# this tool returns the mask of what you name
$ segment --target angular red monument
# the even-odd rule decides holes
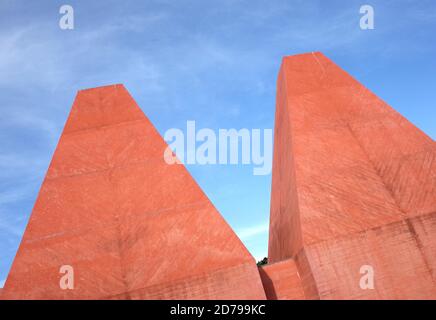
[[[104,87],[79,91],[40,191],[30,219],[2,293],[2,299],[264,299],[265,295],[254,259],[182,165],[167,165],[163,156],[167,145],[122,85]],[[72,266],[74,273],[74,290],[61,290],[60,285],[62,265]]]
[[[268,297],[298,297],[298,290],[291,294],[287,291],[298,286],[293,279],[287,286],[281,283],[283,277],[294,278],[287,273],[297,272],[306,299],[436,299],[436,146],[434,141],[323,55],[318,52],[284,58],[278,79],[270,222],[269,261],[273,263],[265,268],[264,281]],[[360,280],[366,273],[360,273],[361,266],[370,266],[374,273],[374,289],[361,289]],[[288,267],[277,267],[278,271],[271,270],[276,263],[287,263]]]
[[[167,145],[121,84],[79,91],[42,186],[21,244],[0,298],[5,299],[265,299],[352,299],[436,299],[436,145],[432,140],[321,53],[311,53],[284,58],[278,79],[270,221],[269,264],[257,269],[251,256],[183,166],[166,164],[163,157]],[[65,265],[74,267],[74,290],[60,289],[60,268]],[[362,278],[374,280],[372,286],[362,285]]]

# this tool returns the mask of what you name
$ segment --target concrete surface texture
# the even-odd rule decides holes
[[[2,299],[410,299],[436,299],[436,177],[435,142],[321,53],[309,53],[284,58],[278,78],[271,202],[268,265],[257,268],[254,259],[182,165],[167,165],[162,157],[167,145],[121,84],[79,91],[50,165],[4,288],[0,293]],[[74,290],[63,290],[60,285],[60,268],[63,264],[74,267]],[[372,288],[362,287],[362,267],[371,268],[374,281]]]
[[[167,145],[121,84],[79,91],[43,183],[21,243],[5,285],[4,299],[238,299],[264,299],[265,295],[254,259],[192,178],[183,165],[168,165],[164,160],[163,154]],[[61,290],[60,285],[60,269],[62,265],[72,266],[74,271],[74,290]]]
[[[269,242],[269,261],[273,263],[290,259],[295,261],[306,299],[436,299],[436,166],[434,141],[422,132],[321,53],[309,53],[284,58],[278,78]],[[374,272],[374,289],[362,289],[360,283],[362,266],[370,266]]]

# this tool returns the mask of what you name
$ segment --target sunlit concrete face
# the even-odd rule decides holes
[[[265,295],[254,259],[195,182],[183,165],[168,165],[163,156],[167,145],[122,85],[104,87],[79,91],[40,191],[17,254],[6,282],[3,298],[8,299],[264,299]],[[62,289],[60,268],[65,265],[74,267],[74,289]]]
[[[43,183],[4,289],[0,291],[0,299],[266,299],[424,299],[436,299],[436,178],[435,142],[321,53],[310,53],[284,58],[278,77],[269,241],[269,264],[258,269],[252,257],[183,166],[166,164],[164,155],[167,145],[121,84],[79,91]],[[74,289],[61,288],[61,266],[71,266],[74,271]],[[362,286],[362,270],[372,270],[372,288]]]
[[[278,79],[272,188],[269,251],[269,262],[277,262],[294,259],[301,278],[306,298],[337,299],[378,299],[413,298],[436,299],[436,180],[435,142],[321,53],[310,53],[284,58]],[[362,289],[360,268],[367,265],[374,269],[374,289]]]

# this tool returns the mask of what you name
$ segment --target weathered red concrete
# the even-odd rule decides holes
[[[80,91],[77,96],[42,186],[20,246],[5,285],[3,299],[100,299],[104,298],[123,299],[264,299],[265,295],[254,259],[182,165],[167,165],[162,156],[167,145],[122,85],[104,87]],[[74,269],[74,290],[62,290],[59,285],[61,265],[71,265]]]
[[[304,300],[305,298],[301,280],[294,260],[292,259],[288,259],[283,261],[266,265],[260,267],[259,270],[267,299],[272,300]]]
[[[436,299],[436,166],[434,141],[332,62],[321,53],[310,53],[284,58],[278,79],[269,248],[269,261],[276,262],[291,258],[295,259],[306,297],[312,299]],[[375,288],[363,290],[359,285],[361,265],[371,265],[375,272]]]
[[[119,85],[80,91],[77,97],[42,186],[30,220],[4,289],[0,291],[0,299],[262,299],[266,297],[270,299],[436,299],[436,145],[432,140],[321,53],[312,53],[284,58],[278,79],[270,222],[269,265],[257,269],[251,256],[183,166],[166,164],[162,156],[167,145],[124,88]],[[60,290],[59,267],[70,264],[75,270],[75,290]],[[375,285],[373,289],[362,289],[360,268],[365,265],[374,269]]]

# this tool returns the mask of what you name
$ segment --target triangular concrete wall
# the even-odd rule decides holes
[[[102,298],[139,299],[261,299],[265,296],[254,259],[190,175],[183,165],[168,165],[164,160],[164,151],[168,146],[121,84],[79,91],[37,199],[17,254],[6,282],[3,299],[98,299]],[[60,268],[63,264],[74,267],[74,290],[60,289]]]

